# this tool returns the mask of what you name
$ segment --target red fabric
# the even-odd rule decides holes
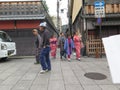
[[[68,42],[70,45],[71,41],[71,38],[68,38]]]
[[[70,55],[68,55],[69,60],[70,59]]]
[[[56,57],[57,45],[57,38],[51,38],[50,41],[51,55],[52,57]]]
[[[81,51],[81,38],[77,35],[74,36],[74,41],[76,52],[76,57],[77,59],[80,58],[81,54],[80,49]]]

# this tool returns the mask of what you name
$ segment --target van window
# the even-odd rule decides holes
[[[0,32],[0,41],[7,42],[11,42],[12,41],[10,37],[5,33],[4,32]]]

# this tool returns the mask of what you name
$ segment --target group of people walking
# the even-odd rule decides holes
[[[51,67],[50,54],[52,58],[55,59],[56,57],[57,48],[60,48],[60,59],[63,60],[63,58],[68,60],[69,62],[71,59],[72,50],[73,51],[77,52],[76,53],[76,59],[80,61],[81,55],[80,50],[81,52],[81,48],[83,47],[82,39],[80,38],[82,37],[78,32],[77,30],[75,34],[73,37],[73,39],[70,34],[68,34],[64,35],[64,33],[60,33],[60,35],[58,39],[55,35],[53,35],[50,37],[49,33],[50,33],[46,28],[46,22],[42,22],[44,23],[40,23],[39,28],[39,30],[35,29],[32,30],[34,31],[32,31],[36,38],[35,40],[36,50],[36,60],[35,64],[39,64],[40,63],[42,68],[41,73],[45,73],[46,72],[51,71]]]
[[[84,47],[82,41],[81,36],[82,38],[81,33],[80,35],[78,31],[76,31],[75,35],[73,37],[73,39],[72,39],[70,34],[66,34],[66,35],[65,37],[64,33],[60,33],[60,37],[58,39],[53,35],[50,39],[50,43],[51,53],[51,57],[56,58],[56,55],[57,47],[60,48],[60,58],[62,61],[63,57],[64,59],[68,59],[69,62],[71,59],[71,57],[72,51],[76,52],[76,59],[80,61],[81,53],[81,48],[83,48]]]

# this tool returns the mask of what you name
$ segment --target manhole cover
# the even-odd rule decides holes
[[[99,73],[94,73],[90,72],[92,73],[86,73],[84,76],[91,79],[98,80],[103,80],[107,78],[107,76],[103,74]]]

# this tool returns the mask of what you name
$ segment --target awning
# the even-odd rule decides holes
[[[9,16],[5,15],[7,16],[0,16],[0,20],[34,20],[45,19],[45,15],[7,15]]]
[[[102,26],[116,26],[120,25],[120,21],[103,21],[102,24]],[[98,23],[94,23],[93,22],[94,26],[99,26],[99,24]]]
[[[106,13],[105,18],[113,18],[111,17],[116,18],[120,17],[120,16],[119,12],[118,14],[107,14]],[[90,15],[92,14],[89,15],[89,14],[85,15],[82,15],[83,18],[87,18],[90,19],[95,18],[95,15],[94,14]]]

